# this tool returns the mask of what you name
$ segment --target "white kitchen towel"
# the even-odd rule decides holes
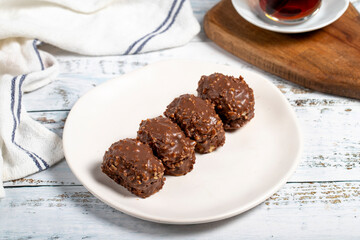
[[[37,42],[42,41],[72,52],[89,55],[104,55],[135,54],[183,45],[192,39],[201,29],[193,14],[190,3],[186,0],[41,0],[0,0],[0,180],[6,181],[20,178],[46,169],[63,158],[61,139],[56,135],[34,120],[30,118],[23,106],[22,97],[24,92],[35,90],[47,84],[57,77],[58,65],[56,59],[49,54],[37,49]],[[4,196],[2,181],[0,181],[0,197]]]
[[[103,2],[98,0],[62,0],[0,0],[0,39],[15,37],[35,38],[63,49],[81,54],[94,55],[134,54],[183,45],[193,38],[199,32],[200,27],[192,12],[190,4],[187,0],[108,0]]]
[[[37,49],[36,40],[20,39],[8,39],[0,41],[0,171],[0,175],[3,181],[20,178],[36,172],[44,170],[56,162],[63,158],[61,139],[57,135],[29,117],[22,103],[22,97],[24,92],[33,91],[53,80],[57,76],[58,70],[58,65],[54,57]],[[4,191],[1,183],[0,186],[0,197],[4,197]]]

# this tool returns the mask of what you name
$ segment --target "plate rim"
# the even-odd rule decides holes
[[[84,99],[94,91],[105,87],[113,82],[137,73],[138,71],[142,71],[146,68],[150,68],[156,65],[168,64],[170,63],[175,64],[181,62],[196,64],[196,63],[218,65],[229,68],[237,68],[234,66],[205,61],[184,59],[171,59],[169,60],[163,60],[152,63],[124,74],[105,81],[87,92],[76,101],[69,113],[64,125],[63,138],[62,142],[63,146],[65,159],[71,171],[84,187],[93,195],[104,203],[121,212],[133,217],[148,221],[164,224],[180,225],[199,224],[213,222],[222,220],[236,216],[249,210],[260,204],[277,192],[281,187],[285,185],[287,181],[295,171],[300,162],[303,150],[303,136],[299,122],[294,110],[286,98],[274,84],[263,76],[251,70],[239,68],[239,71],[245,71],[256,75],[266,81],[270,87],[278,93],[279,97],[285,104],[289,110],[291,117],[294,121],[296,127],[296,131],[298,135],[299,144],[297,150],[296,156],[291,166],[286,173],[277,184],[270,188],[258,198],[239,208],[236,208],[231,211],[205,218],[204,217],[187,219],[188,218],[180,219],[174,219],[145,215],[138,212],[130,211],[126,208],[120,208],[114,205],[101,196],[95,193],[81,178],[75,170],[71,162],[67,157],[68,156],[66,144],[68,134],[69,118],[71,121],[72,114],[78,107]]]
[[[269,24],[270,25],[263,25],[251,19],[244,15],[240,8],[238,7],[236,2],[242,1],[244,0],[231,0],[233,6],[238,14],[248,22],[258,27],[269,31],[281,33],[285,33],[292,34],[309,32],[317,30],[327,26],[331,24],[340,18],[345,12],[348,8],[350,4],[350,0],[342,0],[345,4],[343,8],[337,12],[337,14],[329,21],[327,21],[322,24],[317,25],[313,27],[297,29],[298,28],[290,29],[286,27],[289,27],[285,25],[283,26],[279,25],[275,25],[279,28],[276,28]],[[261,23],[267,23],[262,20],[260,18]],[[322,4],[328,0],[323,0]],[[299,25],[295,25],[297,26],[301,25],[300,23]],[[314,19],[316,16],[315,14]]]

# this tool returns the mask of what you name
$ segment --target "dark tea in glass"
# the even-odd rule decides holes
[[[302,22],[306,20],[315,14],[316,14],[319,9],[321,4],[321,0],[259,0],[261,9],[264,11],[265,16],[274,21],[283,23],[294,24]]]

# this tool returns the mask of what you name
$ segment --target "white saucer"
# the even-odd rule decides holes
[[[232,0],[232,3],[237,12],[246,20],[251,23],[261,28],[276,32],[285,33],[298,33],[307,32],[319,29],[324,27],[332,23],[342,16],[348,7],[349,3],[349,0],[323,0],[319,12],[308,20],[300,24],[294,25],[285,25],[276,23],[268,22],[260,17],[257,12],[252,5],[254,4],[254,0]]]
[[[268,80],[256,73],[249,70],[203,62],[172,60],[152,64],[131,73],[126,74],[98,86],[79,99],[71,111],[66,122],[63,136],[64,150],[67,162],[75,175],[90,192],[107,204],[127,214],[150,221],[175,224],[189,224],[209,222],[224,219],[241,213],[261,203],[277,191],[287,180],[294,171],[299,161],[302,147],[302,137],[294,111],[282,93]],[[100,167],[104,153],[113,142],[128,137],[135,137],[141,120],[161,115],[169,103],[180,94],[189,93],[196,94],[197,83],[203,73],[207,75],[215,72],[238,76],[241,74],[254,91],[255,99],[255,116],[247,125],[236,131],[226,133],[226,144],[210,154],[196,154],[196,163],[192,172],[180,177],[167,176],[163,189],[146,199],[141,199],[132,194],[102,173]]]

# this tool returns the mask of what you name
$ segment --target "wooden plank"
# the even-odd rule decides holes
[[[60,65],[60,74],[56,81],[36,91],[24,95],[24,102],[27,110],[32,111],[40,111],[69,110],[80,96],[97,85],[107,80],[144,66],[151,63],[163,60],[176,58],[185,59],[192,59],[229,65],[239,67],[239,72],[241,75],[241,69],[250,69],[264,75],[281,89],[293,106],[315,106],[320,105],[324,106],[347,105],[359,105],[358,101],[310,91],[276,77],[244,62],[231,55],[218,47],[213,43],[208,42],[206,43],[193,42],[182,47],[144,54],[139,55],[121,56],[92,57],[76,56],[64,56],[54,50]]]
[[[40,172],[23,178],[11,181],[5,182],[2,184],[6,187],[10,187],[43,186],[80,186],[82,185],[77,179],[71,171],[64,158],[62,161],[51,167],[45,171]]]
[[[360,154],[359,150],[360,140],[360,122],[355,120],[360,118],[360,107],[353,108],[345,106],[337,107],[318,107],[310,108],[308,107],[294,108],[300,122],[304,138],[304,150],[302,166],[306,166],[310,169],[303,168],[304,171],[308,171],[313,168],[323,169],[319,177],[326,175],[333,176],[334,178],[339,177],[335,172],[327,173],[325,171],[333,169],[339,173],[344,170],[343,176],[346,180],[346,176],[351,175],[352,170],[355,168],[359,169],[360,165]],[[298,169],[297,172],[302,170]],[[342,180],[341,178],[336,180]]]
[[[307,106],[300,106],[294,108],[300,122],[304,138],[304,149],[301,163],[290,180],[291,182],[312,181],[332,181],[359,180],[360,160],[360,153],[359,149],[360,141],[360,121],[353,121],[360,118],[360,106],[315,106],[311,107]],[[61,162],[48,170],[13,182],[12,181],[5,183],[5,186],[53,185],[75,185],[80,184],[73,175],[65,162]],[[57,112],[31,112],[30,116],[61,136],[64,124],[68,111],[61,111]]]
[[[204,31],[203,26],[203,20],[206,13],[212,7],[217,4],[220,0],[193,0],[191,1],[190,1],[193,11],[194,14],[201,26],[201,30],[200,33],[191,41],[199,41],[203,42],[207,41],[211,41],[212,40],[208,39]]]
[[[23,239],[83,239],[87,238],[100,239],[113,239],[115,235],[123,239],[206,239],[227,239],[231,240],[255,238],[260,239],[289,239],[289,235],[293,239],[357,239],[360,235],[360,213],[359,209],[360,201],[360,182],[341,183],[304,183],[288,184],[261,205],[239,216],[226,220],[208,224],[181,226],[175,226],[151,223],[130,217],[115,210],[98,200],[81,186],[66,187],[8,188],[6,198],[0,200],[1,207],[0,212],[0,239]]]
[[[29,112],[29,114],[32,118],[60,136],[62,136],[64,125],[67,117],[69,113],[69,111],[57,111],[53,112]]]

